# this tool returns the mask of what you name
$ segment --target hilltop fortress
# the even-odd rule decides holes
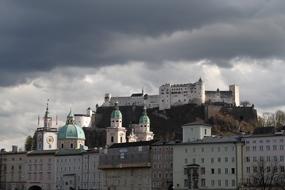
[[[161,110],[170,109],[172,106],[183,105],[191,103],[197,104],[201,104],[208,103],[206,104],[217,103],[224,103],[236,106],[240,106],[240,100],[239,87],[234,84],[229,86],[229,91],[221,91],[218,89],[215,91],[209,91],[205,90],[205,85],[201,78],[197,82],[193,83],[181,84],[166,84],[159,86],[159,95],[152,95],[144,94],[144,92],[133,94],[128,97],[113,97],[108,93],[105,94],[104,102],[101,107],[105,107],[114,106],[117,101],[119,106],[134,106],[132,105],[140,106],[144,106],[144,105],[148,108],[157,108],[157,107]]]

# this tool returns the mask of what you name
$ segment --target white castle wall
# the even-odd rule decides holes
[[[154,108],[159,107],[160,110],[169,109],[173,106],[189,104],[189,103],[202,104],[206,102],[210,102],[214,103],[218,102],[222,102],[230,104],[234,104],[239,107],[240,101],[239,87],[236,85],[230,85],[228,91],[205,91],[205,85],[201,79],[195,83],[179,84],[173,84],[175,85],[167,84],[161,85],[159,88],[159,95],[147,95],[146,97],[142,94],[136,96],[124,97],[111,97],[111,94],[105,94],[105,100],[102,106],[114,106],[117,101],[119,106],[129,106],[133,105],[142,106],[146,105],[148,109],[149,108]]]

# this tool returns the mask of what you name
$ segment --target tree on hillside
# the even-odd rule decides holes
[[[31,151],[33,146],[33,138],[30,136],[28,136],[25,141],[25,150],[27,151]]]
[[[266,127],[271,126],[276,127],[280,127],[285,125],[285,113],[283,111],[279,110],[278,109],[275,113],[271,113],[269,112],[263,113],[263,115],[259,117],[258,118],[258,126],[261,127]]]

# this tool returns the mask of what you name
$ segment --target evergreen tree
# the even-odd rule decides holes
[[[29,135],[26,139],[25,144],[25,150],[27,151],[31,151],[32,150],[33,142],[33,138],[30,136]]]

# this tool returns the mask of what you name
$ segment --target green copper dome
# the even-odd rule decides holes
[[[60,140],[69,139],[78,139],[85,140],[85,134],[82,128],[74,124],[67,124],[65,125],[59,129],[58,135],[58,139]]]
[[[146,107],[144,107],[144,110],[141,116],[140,115],[139,124],[150,124],[150,120],[148,116],[147,117]]]
[[[115,108],[112,112],[111,115],[111,119],[122,119],[122,114],[119,109],[117,101],[115,104]]]
[[[85,140],[85,134],[82,128],[78,126],[74,123],[74,117],[72,112],[70,109],[69,115],[68,113],[66,124],[62,127],[59,130],[58,134],[58,138],[59,140],[68,139],[78,139]]]

